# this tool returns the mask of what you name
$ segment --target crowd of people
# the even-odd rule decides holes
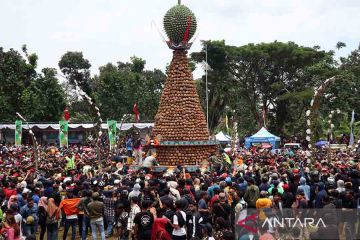
[[[208,169],[198,169],[192,172],[182,165],[162,172],[154,171],[148,166],[135,170],[120,161],[119,152],[111,152],[105,148],[101,148],[101,164],[95,147],[74,145],[64,149],[59,149],[53,146],[41,146],[37,170],[35,166],[33,146],[18,146],[0,145],[0,200],[1,238],[10,240],[19,239],[106,239],[134,239],[141,240],[176,239],[232,240],[259,239],[263,240],[278,239],[356,239],[360,233],[357,227],[359,202],[360,170],[359,156],[355,152],[311,153],[300,150],[286,150],[275,154],[268,150],[253,148],[249,150],[239,149],[233,153],[218,152],[209,156]],[[270,219],[292,218],[302,219],[310,217],[322,218],[324,224],[283,224],[275,226],[268,223]],[[129,155],[136,155],[139,159],[138,152],[134,153],[129,142],[125,141],[123,146]],[[319,215],[320,209],[335,210],[329,215]]]

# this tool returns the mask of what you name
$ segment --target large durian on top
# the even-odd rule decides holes
[[[187,7],[183,5],[176,5],[167,11],[164,17],[163,24],[164,22],[164,28],[169,40],[177,45],[183,42],[187,30],[188,28],[188,36],[187,41],[189,41],[194,35],[196,31],[197,25],[196,17],[192,11]]]

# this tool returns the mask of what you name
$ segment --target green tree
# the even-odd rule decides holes
[[[57,121],[59,120],[66,105],[64,92],[56,77],[56,70],[51,68],[44,68],[41,74],[38,75],[23,92],[21,98],[21,112],[26,116],[29,121]]]
[[[100,108],[104,118],[120,120],[124,114],[128,114],[133,112],[133,105],[137,103],[142,121],[153,121],[157,110],[162,90],[166,77],[162,71],[155,69],[151,71],[144,69],[146,61],[135,56],[131,58],[131,62],[118,62],[117,66],[110,64],[100,67],[100,73],[94,81],[96,85],[95,91],[96,99],[100,106]]]
[[[91,91],[90,74],[90,70],[91,65],[88,60],[83,57],[83,53],[81,52],[71,52],[69,51],[62,56],[58,64],[61,71],[65,76],[68,80],[71,85],[75,87],[75,82],[76,80],[78,84],[81,89],[85,92],[90,95],[92,90]]]
[[[209,101],[209,112],[213,114],[215,120],[209,119],[210,128],[214,129],[224,116],[225,107],[230,108],[238,122],[240,132],[246,134],[253,132],[263,124],[261,113],[265,111],[267,126],[278,134],[291,135],[304,131],[305,120],[304,114],[313,93],[313,87],[331,73],[335,67],[335,63],[333,59],[333,52],[321,51],[319,47],[303,47],[292,42],[284,43],[275,41],[271,43],[251,44],[237,47],[226,45],[224,41],[208,41],[203,43],[203,48],[201,52],[191,54],[193,59],[199,64],[205,60],[205,50],[207,45],[208,62],[212,70],[208,73]],[[199,85],[200,95],[204,100],[205,78],[203,77]]]
[[[201,64],[204,69],[207,67],[205,61],[206,48],[207,49],[208,59],[208,79],[207,77],[208,85],[209,118],[209,128],[212,133],[220,123],[224,117],[224,109],[234,100],[230,97],[237,92],[232,86],[234,79],[228,70],[228,67],[226,63],[227,53],[225,41],[204,41],[202,50],[199,52],[195,52],[191,54],[191,59],[196,63]],[[197,87],[199,96],[205,113],[206,113],[206,78],[204,74],[202,78],[197,80]]]
[[[16,111],[20,111],[18,110],[21,109],[21,99],[22,93],[30,84],[32,80],[36,75],[36,70],[35,72],[37,58],[36,54],[27,54],[27,50],[25,44],[23,47],[24,52],[28,58],[27,59],[20,55],[18,51],[11,49],[8,51],[4,51],[4,49],[0,47],[0,121],[8,122],[12,122],[16,120]]]

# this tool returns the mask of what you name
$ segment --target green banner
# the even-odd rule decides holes
[[[15,125],[15,145],[17,146],[21,146],[22,136],[22,121],[20,120],[16,120]]]
[[[59,128],[59,133],[60,147],[68,147],[68,122],[66,121],[59,121],[60,129]]]
[[[114,149],[116,145],[116,123],[118,123],[114,120],[109,120],[107,121],[108,127],[108,132],[109,140],[110,150]]]

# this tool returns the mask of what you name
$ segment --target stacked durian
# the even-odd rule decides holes
[[[202,109],[188,61],[187,53],[185,49],[178,49],[173,52],[173,58],[169,68],[168,77],[162,94],[158,111],[155,118],[154,135],[161,135],[161,141],[181,141],[189,142],[200,141],[205,141],[209,139],[209,134],[204,113]],[[207,160],[210,154],[217,151],[217,145],[179,146],[175,146],[161,145],[160,141],[157,151],[157,158],[160,164],[165,165],[174,165],[181,164],[192,165]],[[196,31],[196,19],[194,14],[188,8],[183,5],[177,5],[169,10],[164,17],[164,28],[171,42],[175,44],[181,44],[185,38],[184,35],[188,34],[189,41]]]

